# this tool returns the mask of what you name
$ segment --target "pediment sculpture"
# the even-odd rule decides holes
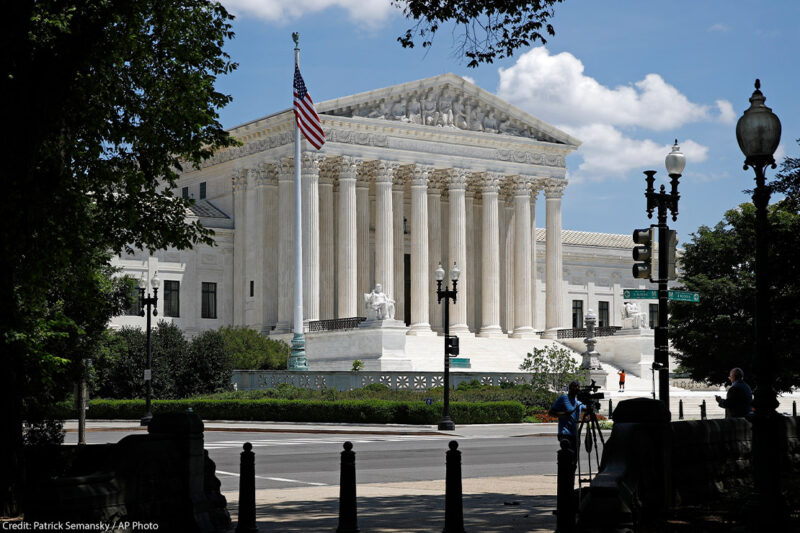
[[[419,91],[408,94],[399,94],[346,108],[334,109],[322,112],[329,115],[360,117],[439,127],[534,138],[538,138],[533,129],[522,122],[511,117],[479,99],[456,90],[453,86],[444,85],[423,91]]]

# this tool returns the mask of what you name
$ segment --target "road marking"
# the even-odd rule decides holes
[[[337,439],[293,438],[291,439],[255,439],[248,441],[255,447],[288,446],[319,445],[340,444],[348,438]],[[358,444],[364,444],[382,442],[398,442],[419,441],[442,440],[452,439],[452,436],[446,435],[432,435],[428,436],[410,435],[376,435],[378,436],[364,437],[353,439],[348,439],[352,442]],[[223,441],[215,441],[206,443],[205,449],[211,450],[239,448],[243,445],[244,441],[238,440],[225,440]],[[488,436],[487,438],[495,438],[495,436]]]
[[[329,486],[325,483],[311,482],[303,481],[284,478],[273,477],[261,476],[256,475],[255,478],[260,479],[285,482],[296,483],[315,486]],[[240,477],[240,474],[231,472],[216,470],[216,474],[229,475],[229,476]]]

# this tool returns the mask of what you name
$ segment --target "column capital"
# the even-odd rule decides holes
[[[294,157],[287,157],[280,159],[279,163],[278,172],[278,178],[279,182],[293,181],[294,175]]]
[[[433,168],[425,165],[416,165],[413,171],[412,180],[412,187],[427,187],[429,182],[430,176],[432,172]]]
[[[301,156],[302,174],[305,175],[314,175],[318,176],[319,174],[320,165],[324,158],[324,156],[315,154],[305,153]]]
[[[343,157],[340,168],[339,176],[339,180],[356,180],[358,168],[360,161],[356,159],[348,157]]]
[[[278,181],[278,168],[274,162],[263,161],[250,171],[253,176],[254,174],[255,183],[257,187],[270,186],[276,186]]]
[[[249,169],[235,169],[232,175],[232,183],[233,191],[236,192],[247,189],[247,184],[249,172]]]
[[[545,194],[545,198],[561,198],[564,190],[568,184],[568,180],[562,179],[549,178],[544,181],[543,187]]]
[[[371,180],[373,179],[377,172],[378,161],[362,161],[358,165],[356,174],[357,184],[357,188],[368,188]]]
[[[413,181],[414,169],[414,165],[407,165],[399,165],[393,176],[393,190],[398,191],[404,190],[406,183]]]
[[[319,176],[320,184],[331,185],[338,185],[339,174],[342,166],[342,156],[333,156],[331,157],[327,157],[320,163],[319,170]]]
[[[376,183],[386,183],[393,184],[394,178],[400,167],[399,163],[384,161],[379,161],[376,168],[376,173],[375,177]]]
[[[446,174],[448,181],[448,189],[452,191],[461,190],[465,190],[467,186],[467,178],[469,174],[469,171],[465,169],[455,168],[453,169],[448,169]]]
[[[529,197],[531,189],[531,181],[529,177],[520,175],[515,175],[517,176],[512,176],[511,187],[513,191],[513,195],[516,197]]]

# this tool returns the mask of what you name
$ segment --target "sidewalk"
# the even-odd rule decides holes
[[[530,475],[526,476],[483,478],[468,478],[462,480],[464,523],[466,531],[486,533],[501,532],[551,532],[555,530],[556,519],[552,512],[556,507],[556,476]],[[407,533],[441,531],[444,524],[444,504],[445,480],[430,481],[364,484],[357,484],[358,525],[362,531]],[[256,492],[257,525],[260,531],[301,532],[334,531],[338,524],[339,486],[273,490],[260,490]],[[238,492],[226,492],[228,507],[235,524],[238,511]]]

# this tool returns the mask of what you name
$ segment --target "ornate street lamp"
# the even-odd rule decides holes
[[[776,410],[778,403],[773,386],[773,370],[775,363],[770,343],[769,267],[768,250],[769,223],[767,216],[767,208],[770,197],[770,189],[765,182],[765,167],[776,168],[774,153],[780,143],[781,123],[777,116],[764,104],[765,98],[760,89],[760,79],[755,81],[755,90],[749,100],[751,104],[739,119],[736,128],[736,139],[745,157],[744,170],[751,166],[755,173],[756,186],[751,197],[756,209],[756,301],[754,322],[755,328],[755,363],[757,375],[754,396],[755,415],[753,421],[753,450],[755,486],[761,508],[759,515],[767,519],[780,521],[786,517],[780,486],[780,433],[776,431],[779,420]]]
[[[442,299],[445,298],[444,315],[444,404],[442,418],[438,425],[438,430],[455,430],[454,422],[450,419],[449,406],[450,378],[449,379],[450,357],[458,354],[459,350],[458,341],[458,337],[449,335],[449,305],[450,299],[455,304],[457,296],[457,283],[460,272],[454,261],[454,264],[450,271],[450,279],[452,282],[452,290],[449,290],[447,284],[442,290],[442,283],[444,279],[445,273],[440,262],[434,274],[437,284],[437,301],[441,304]]]
[[[151,316],[157,316],[157,312],[156,305],[158,300],[157,295],[160,284],[160,280],[156,271],[150,281],[150,284],[153,290],[152,296],[146,293],[147,284],[144,274],[140,280],[139,288],[140,316],[146,316],[146,366],[144,372],[144,378],[146,386],[146,413],[141,419],[141,426],[148,426],[152,418],[151,403],[152,390],[151,381],[152,350],[151,337]]]
[[[677,220],[679,199],[678,186],[686,161],[676,139],[671,151],[665,158],[665,167],[670,177],[671,189],[668,193],[663,183],[657,193],[654,187],[656,170],[645,170],[646,182],[647,217],[651,218],[656,210],[658,224],[648,229],[638,229],[634,231],[634,242],[645,245],[634,249],[633,260],[644,260],[648,262],[634,265],[633,274],[635,278],[648,278],[653,282],[658,284],[658,322],[655,328],[654,343],[654,359],[658,366],[653,365],[654,372],[658,367],[659,398],[669,411],[669,367],[668,324],[668,280],[675,279],[674,264],[676,233],[667,226],[667,214],[671,212],[673,222]],[[658,232],[658,262],[657,269],[653,268],[652,239],[656,228]]]

